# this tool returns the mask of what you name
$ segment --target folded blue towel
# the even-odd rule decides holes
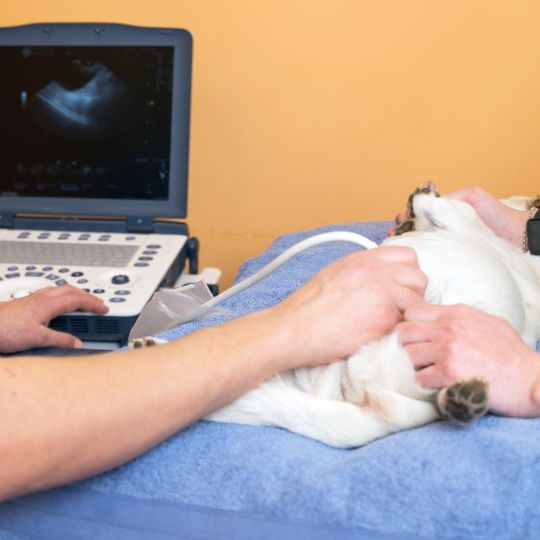
[[[335,449],[278,428],[199,422],[168,440],[146,454],[113,471],[67,487],[0,505],[0,530],[11,531],[0,539],[25,538],[159,538],[163,537],[209,539],[321,539],[341,538],[436,539],[535,540],[540,536],[540,420],[508,419],[489,415],[465,430],[440,422],[389,436],[353,451]],[[210,321],[193,323],[161,334],[168,339],[175,339],[199,327],[265,307],[279,301],[325,265],[358,247],[343,242],[313,248],[297,256],[264,280],[225,303],[223,314]],[[332,227],[283,236],[264,253],[241,266],[239,280],[249,275],[291,245],[310,235],[329,230],[349,230],[362,233],[378,242],[385,236],[387,223],[366,223]]]

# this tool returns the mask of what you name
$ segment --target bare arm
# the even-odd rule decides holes
[[[411,249],[387,247],[348,256],[328,267],[279,305],[217,327],[201,330],[173,343],[164,346],[99,356],[70,358],[6,358],[0,362],[0,500],[72,481],[116,466],[143,452],[188,424],[232,400],[279,371],[304,365],[315,365],[340,359],[354,352],[363,344],[378,338],[394,326],[407,306],[421,301],[426,283]]]
[[[20,357],[1,360],[0,368],[0,499],[64,483],[114,467],[138,455],[193,421],[244,392],[272,374],[285,345],[286,335],[276,331],[264,332],[265,326],[273,324],[272,317],[264,312],[238,322],[197,332],[176,343],[150,349],[76,358]]]
[[[487,380],[490,385],[490,409],[499,414],[511,416],[528,417],[540,416],[540,355],[528,347],[507,321],[469,306],[460,305],[448,306],[419,304],[406,309],[404,322],[397,325],[401,341],[407,350],[417,371],[416,378],[420,385],[427,388],[442,388],[458,380],[479,376]]]
[[[479,187],[469,187],[464,189],[446,194],[444,195],[447,197],[458,199],[468,203],[474,208],[482,220],[500,237],[519,247],[522,247],[523,241],[523,235],[528,217],[528,212],[514,209],[507,206],[484,190]]]

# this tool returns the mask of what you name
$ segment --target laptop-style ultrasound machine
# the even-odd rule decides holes
[[[186,30],[146,28],[112,24],[34,24],[0,29],[0,62],[4,75],[0,84],[0,114],[3,137],[0,165],[0,302],[23,297],[43,287],[70,284],[102,298],[109,308],[108,315],[100,316],[79,312],[63,315],[51,321],[51,328],[72,333],[83,340],[124,343],[135,320],[158,286],[175,284],[189,259],[191,272],[197,269],[197,241],[189,236],[187,224],[162,218],[186,218],[192,39]]]

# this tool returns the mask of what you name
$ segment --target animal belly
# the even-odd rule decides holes
[[[387,239],[383,244],[408,246],[413,248],[417,254],[420,266],[429,279],[424,301],[430,303],[450,305],[462,303],[474,306],[487,312],[505,318],[520,334],[524,331],[525,313],[523,298],[515,280],[501,256],[485,244],[460,235],[438,231],[437,233],[419,232]]]

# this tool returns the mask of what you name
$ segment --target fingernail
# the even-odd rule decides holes
[[[74,348],[79,348],[77,349],[83,348],[83,342],[81,340],[77,339],[76,339],[74,344]]]

